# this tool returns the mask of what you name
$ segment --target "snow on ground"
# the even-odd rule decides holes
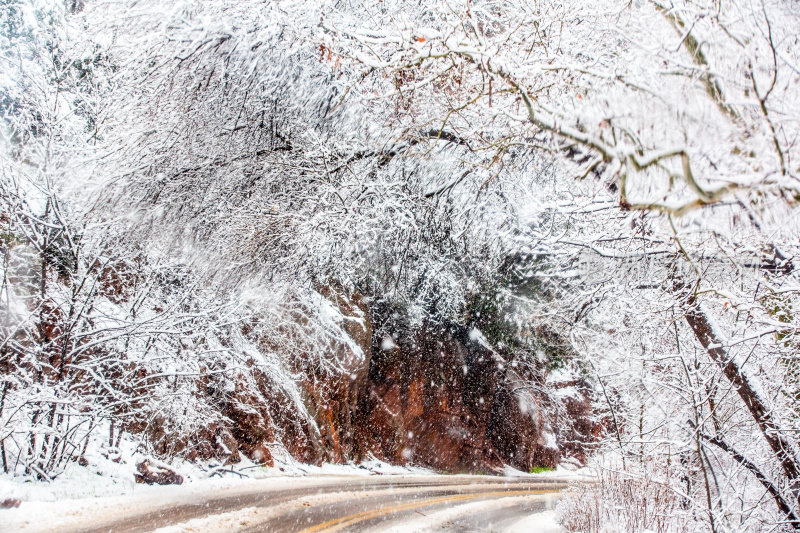
[[[557,524],[556,511],[550,510],[544,512],[527,516],[505,528],[505,533],[559,533],[564,530]]]
[[[531,496],[521,496],[466,503],[451,506],[432,512],[428,511],[419,517],[385,529],[380,528],[387,533],[418,533],[438,531],[448,531],[459,525],[459,520],[466,516],[478,517],[482,514],[488,515],[504,509],[517,506],[530,500]],[[491,531],[503,532],[546,533],[559,533],[564,530],[557,524],[555,512],[552,508],[557,500],[551,496],[539,496],[550,509],[546,511],[533,513],[523,517],[509,521],[501,516],[491,526]],[[488,527],[488,524],[480,524]]]
[[[19,508],[7,510],[0,509],[0,533],[30,527],[35,517],[37,528],[61,529],[69,527],[89,514],[109,519],[143,508],[157,509],[164,506],[192,502],[201,494],[235,495],[250,492],[256,487],[267,489],[296,488],[329,477],[333,483],[345,476],[398,475],[428,475],[433,473],[423,468],[394,466],[372,458],[361,464],[313,466],[300,463],[279,449],[273,450],[275,467],[262,467],[245,460],[231,467],[212,462],[196,463],[176,461],[169,465],[184,477],[185,483],[179,486],[151,486],[134,483],[135,465],[145,457],[135,452],[135,443],[122,441],[118,449],[111,449],[94,441],[86,452],[87,466],[70,463],[62,474],[51,482],[32,481],[23,477],[14,477],[0,474],[0,500],[17,499],[23,501]]]
[[[527,477],[540,479],[549,477],[561,479],[565,479],[571,481],[575,481],[594,477],[594,473],[591,469],[584,467],[579,467],[567,462],[559,464],[554,470],[548,470],[537,473],[530,473],[522,471],[508,465],[505,465],[502,470],[497,473],[507,477]]]
[[[273,470],[277,470],[284,475],[402,475],[429,475],[435,473],[431,470],[422,467],[393,465],[372,457],[358,464],[336,464],[326,463],[320,466],[298,463],[290,457],[282,457],[274,456],[275,466]]]
[[[285,490],[297,488],[307,485],[318,485],[327,482],[318,478],[274,477],[270,479],[245,479],[219,478],[196,481],[179,486],[156,486],[136,485],[133,491],[119,496],[95,498],[67,499],[56,502],[36,501],[24,501],[19,508],[4,511],[0,510],[0,521],[3,525],[2,531],[15,531],[29,529],[57,531],[70,528],[85,521],[88,516],[101,517],[105,520],[118,519],[146,508],[152,511],[195,502],[211,493],[219,497],[234,497],[258,490]],[[341,479],[337,476],[330,476],[329,483],[336,483]]]
[[[119,449],[112,450],[93,442],[86,452],[87,466],[81,466],[73,462],[69,463],[64,472],[51,482],[36,482],[29,479],[0,474],[0,501],[9,498],[18,499],[24,502],[51,502],[65,500],[139,494],[155,488],[134,483],[135,465],[146,457],[135,452],[135,443],[122,441]],[[363,475],[428,475],[434,472],[420,467],[391,465],[373,457],[359,464],[324,464],[320,466],[299,463],[282,449],[272,449],[275,467],[263,467],[255,464],[246,459],[234,466],[225,466],[213,461],[200,462],[174,461],[170,466],[185,478],[184,488],[193,486],[198,482],[219,482],[225,485],[248,480],[290,476]]]
[[[141,460],[135,451],[136,443],[130,440],[124,439],[120,442],[119,448],[110,448],[98,439],[92,439],[84,455],[89,465],[81,466],[75,462],[69,462],[64,471],[51,482],[32,481],[23,477],[0,474],[0,499],[13,498],[25,501],[57,501],[65,499],[107,496],[133,493],[135,487],[134,476],[136,459]]]
[[[251,526],[254,523],[262,522],[274,514],[274,510],[270,508],[248,507],[242,509],[210,516],[195,519],[171,526],[157,529],[152,533],[227,533]]]
[[[63,474],[52,482],[32,482],[23,478],[0,475],[0,501],[10,497],[25,502],[47,502],[140,494],[161,490],[191,490],[189,487],[232,486],[250,481],[268,478],[319,476],[421,475],[433,475],[433,471],[421,467],[392,465],[374,458],[369,459],[359,464],[324,464],[320,466],[299,463],[288,457],[275,454],[275,467],[262,467],[245,460],[231,468],[240,474],[233,474],[227,466],[221,472],[219,466],[212,463],[200,464],[182,462],[171,465],[187,480],[181,487],[153,487],[135,483],[133,477],[138,457],[118,462],[99,456],[91,458],[89,466],[82,467],[72,462]],[[560,465],[556,470],[533,474],[524,472],[506,465],[498,474],[509,477],[580,479],[592,476],[586,468],[576,469],[568,465]]]
[[[228,533],[242,529],[247,529],[255,523],[262,522],[272,517],[309,507],[319,507],[349,501],[354,498],[354,493],[344,489],[341,491],[318,494],[310,494],[266,508],[249,507],[239,510],[215,514],[193,519],[156,530],[154,533],[174,533],[211,532]],[[418,493],[420,489],[416,487],[375,487],[369,494],[374,495],[383,492],[389,492],[394,496],[410,495]],[[273,488],[269,485],[263,488]]]
[[[7,510],[0,509],[0,533],[31,528],[57,530],[71,527],[91,515],[110,520],[146,508],[153,510],[195,501],[200,496],[213,492],[215,496],[234,496],[260,490],[277,490],[301,487],[305,485],[340,482],[343,477],[383,475],[433,475],[430,470],[417,467],[404,467],[388,464],[373,458],[359,464],[341,465],[337,464],[309,465],[296,462],[287,454],[275,453],[275,467],[263,467],[255,465],[246,460],[232,467],[206,463],[174,462],[171,466],[185,478],[184,484],[179,486],[152,486],[134,483],[135,463],[142,458],[132,453],[122,454],[125,458],[98,451],[86,454],[90,464],[85,467],[71,462],[63,474],[50,483],[29,481],[23,478],[0,475],[0,501],[9,498],[23,500],[19,508]],[[217,528],[229,530],[231,517],[220,516],[190,521],[183,530],[211,531]],[[252,512],[267,513],[263,508]]]
[[[219,478],[199,480],[180,486],[154,486],[136,485],[131,493],[111,497],[68,499],[55,502],[39,501],[24,501],[18,509],[0,510],[0,531],[57,531],[75,529],[95,519],[106,521],[121,519],[146,509],[152,513],[207,499],[212,493],[215,498],[232,498],[249,494],[341,483],[344,477],[360,477],[372,474],[362,469],[350,467],[350,476],[339,474],[340,468],[336,468],[337,474],[330,473],[311,476],[275,476],[258,479],[245,479]],[[309,495],[266,508],[249,507],[190,520],[160,529],[159,533],[235,531],[266,520],[274,514],[280,514],[306,506],[324,505],[351,499],[354,493],[346,491]],[[456,517],[471,505],[493,510],[518,503],[519,497],[509,497],[493,501],[473,502],[442,510],[416,524],[417,529],[405,529],[401,531],[423,530]],[[555,522],[551,516],[537,514],[512,525],[517,529],[535,523],[537,528],[521,530],[532,532],[540,531],[553,532],[560,531],[551,527]],[[377,489],[390,491],[394,494],[418,492],[418,487],[398,488]],[[429,478],[433,481],[442,477],[437,475],[420,476],[414,475],[415,480]],[[468,479],[475,476],[459,475],[450,477]],[[323,472],[332,468],[320,467]]]
[[[202,495],[235,496],[259,490],[280,490],[322,483],[338,483],[345,477],[385,475],[398,476],[437,476],[430,470],[418,467],[390,465],[373,457],[359,464],[325,464],[318,466],[299,463],[281,449],[273,450],[274,467],[263,467],[244,461],[231,467],[212,463],[175,462],[171,466],[185,478],[185,484],[178,486],[150,486],[135,483],[133,477],[137,462],[144,458],[134,452],[133,443],[122,443],[119,450],[93,446],[87,451],[88,467],[71,462],[63,474],[50,483],[29,481],[23,478],[0,475],[0,501],[9,498],[23,500],[19,508],[0,511],[0,532],[31,529],[42,530],[58,530],[73,527],[93,515],[110,521],[146,508],[153,511],[198,500]],[[163,533],[174,533],[178,531],[233,531],[268,518],[268,513],[278,512],[278,508],[246,508],[241,510],[195,519],[159,531]],[[584,472],[565,465],[551,472],[530,474],[507,467],[498,474],[514,477],[584,477]],[[470,478],[469,474],[452,477]],[[554,528],[541,531],[559,531]],[[327,494],[328,499],[338,497]],[[536,520],[544,520],[538,514]]]

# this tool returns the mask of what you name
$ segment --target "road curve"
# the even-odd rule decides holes
[[[523,521],[526,525],[524,530],[535,533],[535,514],[552,509],[560,490],[566,487],[566,481],[554,478],[471,476],[377,476],[323,476],[312,478],[283,479],[279,484],[270,479],[252,481],[232,489],[169,493],[180,497],[167,496],[132,505],[120,497],[121,506],[89,507],[67,520],[17,520],[16,525],[20,531],[143,532],[175,533],[187,531],[327,533],[336,531],[359,532],[456,531],[460,533],[475,531],[517,531]]]

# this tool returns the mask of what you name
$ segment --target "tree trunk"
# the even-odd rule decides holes
[[[725,377],[733,386],[757,424],[763,436],[781,467],[787,479],[794,501],[797,506],[800,486],[800,467],[791,443],[786,440],[772,414],[744,372],[727,352],[722,341],[717,335],[704,311],[700,307],[695,295],[691,294],[686,301],[685,317],[696,337],[714,362],[719,366]]]

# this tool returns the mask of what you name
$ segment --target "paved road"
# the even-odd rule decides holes
[[[492,531],[511,531],[523,521],[529,524],[532,516],[552,508],[566,482],[557,479],[511,478],[480,476],[338,476],[315,479],[301,478],[294,483],[289,480],[277,487],[268,480],[250,483],[245,489],[227,493],[215,491],[192,493],[191,498],[125,507],[109,512],[87,510],[72,522],[41,528],[33,521],[21,529],[31,531],[148,532],[164,528],[163,533],[194,531],[302,532],[306,533],[342,531],[354,532],[401,531],[456,531],[460,533]],[[523,530],[535,533],[536,528],[529,525]]]

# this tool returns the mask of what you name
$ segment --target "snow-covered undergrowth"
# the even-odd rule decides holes
[[[690,510],[689,499],[700,495],[686,493],[688,479],[677,469],[670,469],[648,463],[640,465],[613,468],[608,465],[594,469],[590,481],[579,481],[566,491],[558,505],[558,519],[568,532],[595,533],[615,532],[632,533],[651,531],[662,533],[686,533],[702,529],[702,519],[698,520]]]

